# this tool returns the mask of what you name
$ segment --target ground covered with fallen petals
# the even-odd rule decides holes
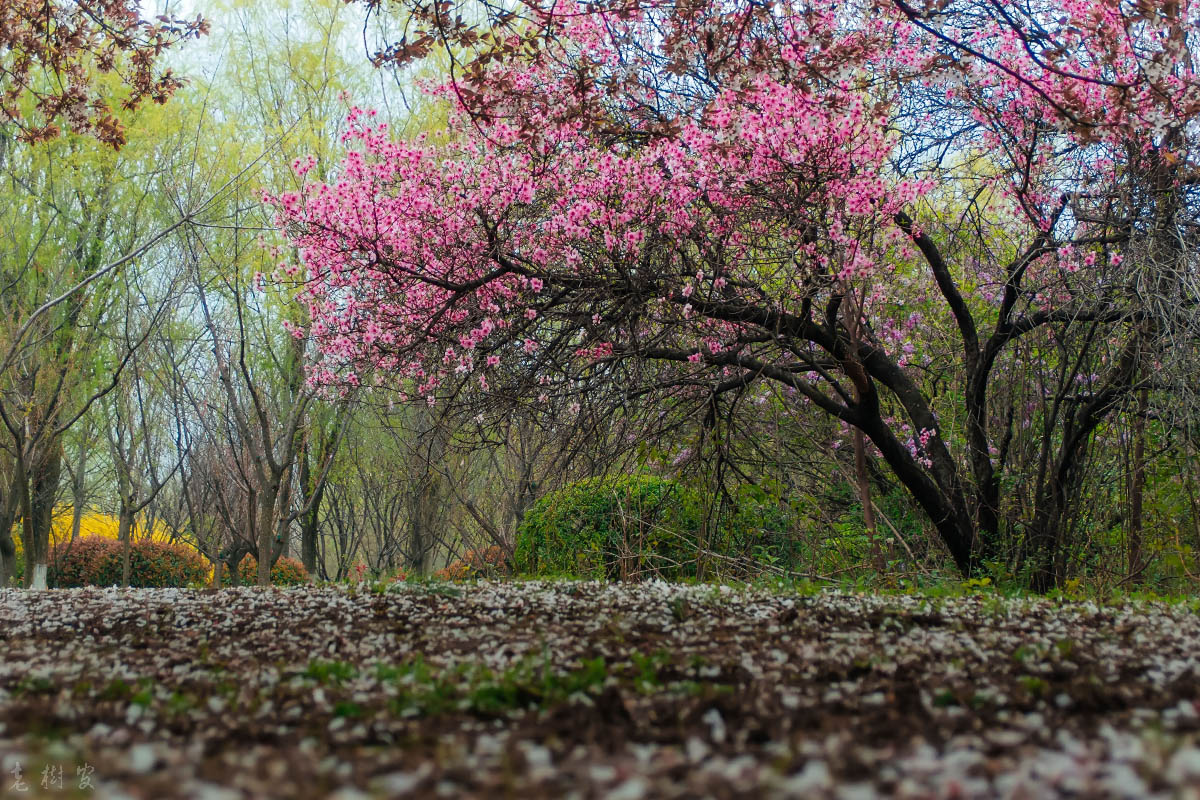
[[[79,797],[604,797],[621,800],[645,797],[1012,797],[1200,798],[1200,616],[1185,606],[1128,603],[1114,607],[995,598],[877,597],[828,592],[812,596],[703,586],[532,583],[402,584],[383,592],[342,588],[0,592],[0,755],[4,770],[1,796]]]

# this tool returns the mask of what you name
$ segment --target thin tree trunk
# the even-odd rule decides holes
[[[304,518],[301,527],[301,555],[303,564],[310,577],[315,579],[317,572],[316,568],[318,555],[318,543],[319,523],[318,510],[324,487],[318,489],[312,508]]]
[[[20,500],[22,523],[22,538],[25,545],[25,555],[26,567],[24,584],[26,588],[33,588],[36,565],[45,563],[45,557],[40,555],[37,548],[37,542],[34,532],[32,506],[29,483],[24,464],[23,459],[17,458],[17,464],[16,487],[20,494]]]
[[[1143,501],[1145,482],[1145,462],[1146,420],[1148,408],[1148,390],[1143,389],[1138,393],[1137,408],[1133,422],[1133,449],[1129,496],[1128,578],[1133,582],[1140,582],[1143,569]]]
[[[56,441],[48,447],[44,458],[40,460],[30,478],[31,505],[33,536],[37,543],[37,558],[34,562],[30,584],[31,588],[42,589],[47,588],[46,583],[55,502],[60,484],[63,458],[62,441]]]
[[[877,571],[882,574],[886,571],[887,565],[879,542],[871,496],[869,476],[867,471],[865,437],[861,428],[853,427],[853,444],[857,487],[862,508],[864,525],[867,533],[873,560]],[[857,354],[859,343],[859,321],[860,311],[853,287],[848,286],[845,294],[849,301],[845,318],[852,352]],[[867,380],[865,372],[854,356],[852,383],[854,387],[855,403],[861,405],[864,399],[861,384]]]
[[[86,473],[88,450],[85,444],[80,444],[79,463],[70,471],[71,479],[72,501],[73,504],[72,513],[71,542],[77,541],[80,535],[83,512],[86,501]]]
[[[886,563],[882,549],[879,542],[871,494],[869,477],[867,469],[865,439],[863,432],[858,428],[853,429],[853,439],[856,480],[860,501],[862,505],[864,525],[868,535],[873,560],[876,568],[881,574],[886,571]]]
[[[118,537],[122,550],[122,570],[121,585],[125,588],[129,588],[131,577],[132,515],[127,501],[123,499],[119,513],[118,532]]]
[[[305,437],[299,458],[300,464],[300,484],[304,493],[304,498],[310,504],[307,513],[301,518],[301,557],[303,565],[312,580],[317,576],[319,520],[319,512],[326,486],[326,481],[317,481],[314,490],[309,439]],[[323,464],[326,457],[323,446],[317,463]]]
[[[28,513],[24,536],[26,544],[27,560],[26,584],[29,589],[46,589],[46,576],[49,553],[50,514],[45,506],[46,464],[34,464],[25,484],[28,501]]]
[[[16,522],[18,497],[14,483],[9,491],[5,493],[4,502],[0,504],[0,588],[6,588],[10,586],[16,567],[16,548],[12,533],[13,526]]]
[[[77,501],[73,508],[71,535],[71,541],[73,542],[78,540],[80,536],[83,511],[82,507]]]

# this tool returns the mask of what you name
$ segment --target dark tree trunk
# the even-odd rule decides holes
[[[1133,422],[1133,447],[1129,494],[1128,578],[1133,582],[1140,582],[1143,571],[1143,503],[1145,483],[1145,470],[1146,418],[1148,410],[1148,391],[1143,389],[1138,394],[1137,405]]]
[[[229,546],[218,554],[217,561],[223,564],[229,574],[231,584],[237,586],[241,584],[241,576],[238,568],[242,560],[253,552],[252,548],[244,543],[240,542]]]
[[[118,539],[121,545],[122,571],[121,585],[129,588],[131,577],[131,561],[133,514],[126,501],[122,501],[118,519]]]
[[[17,515],[18,495],[15,484],[4,495],[0,504],[0,588],[6,588],[10,586],[16,570],[16,548],[12,533]]]
[[[324,488],[320,487],[317,492],[314,499],[314,507],[304,516],[301,526],[301,556],[304,567],[310,576],[315,576],[317,572],[319,522],[318,509],[324,493]]]
[[[32,472],[28,478],[30,524],[25,527],[28,532],[26,583],[27,587],[42,586],[46,578],[50,546],[50,536],[53,520],[53,512],[61,477],[63,452],[60,442],[56,441],[48,446],[43,457],[36,461]]]
[[[926,513],[954,561],[961,575],[969,578],[977,566],[975,548],[976,530],[963,498],[950,495],[939,487],[929,475],[913,462],[910,455],[891,433],[881,419],[875,418],[864,423],[863,430],[879,450],[899,481]]]

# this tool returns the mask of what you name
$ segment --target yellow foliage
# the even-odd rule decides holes
[[[101,513],[87,512],[81,517],[80,537],[95,536],[114,540],[118,539],[119,521],[116,516]],[[51,546],[71,540],[73,510],[70,506],[56,511],[51,530]],[[158,542],[167,543],[173,542],[170,533],[166,527],[159,523],[148,533],[143,523],[136,525],[132,535],[133,540],[142,540],[148,538]]]
[[[114,540],[119,539],[119,519],[115,516],[101,513],[89,512],[81,516],[80,537],[94,536]],[[73,521],[73,508],[68,507],[57,510],[51,524],[50,547],[70,541]],[[144,525],[135,525],[132,538],[139,541],[148,538],[161,543],[173,543],[170,531],[159,522],[148,535]],[[16,546],[18,562],[23,559],[24,550],[20,534],[20,525],[19,521],[12,535]],[[197,549],[191,542],[179,541],[178,543]]]

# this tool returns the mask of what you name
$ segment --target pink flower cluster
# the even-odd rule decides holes
[[[333,180],[269,198],[303,265],[302,294],[323,359],[310,374],[316,382],[338,382],[363,367],[395,376],[428,397],[449,377],[512,362],[525,368],[554,342],[576,359],[595,362],[663,333],[693,363],[743,347],[745,326],[713,312],[723,301],[767,295],[778,309],[793,309],[808,298],[806,280],[876,285],[863,298],[863,312],[906,365],[912,351],[910,311],[889,308],[885,286],[912,283],[902,265],[914,263],[913,237],[903,234],[895,217],[938,189],[929,173],[904,176],[892,167],[907,90],[922,86],[979,131],[973,145],[988,156],[990,173],[972,179],[991,188],[1016,231],[1066,225],[1067,240],[1083,223],[1059,213],[1067,190],[1117,181],[1127,148],[1178,148],[1184,115],[1200,111],[1200,92],[1179,27],[1200,26],[1196,2],[1179,2],[1178,17],[1125,15],[1122,3],[1048,0],[1045,16],[1058,47],[1033,47],[1000,21],[958,36],[981,57],[964,55],[886,5],[852,22],[833,0],[819,1],[781,9],[771,38],[755,27],[703,92],[664,72],[663,63],[688,64],[703,60],[704,13],[693,19],[654,6],[614,16],[564,2],[545,21],[554,31],[553,57],[491,62],[485,82],[472,84],[470,109],[450,84],[432,90],[454,106],[447,143],[398,141],[370,110],[352,109],[344,140],[348,150]],[[1062,249],[1056,259],[1066,275],[1121,261],[1120,253]],[[1056,258],[1046,255],[1028,269],[1048,286],[1039,301],[1052,306],[1065,290],[1049,286]],[[610,299],[618,307],[641,304],[636,327],[598,313]],[[596,120],[623,120],[625,136],[601,135]],[[710,18],[753,12],[735,4],[707,9]],[[292,165],[302,178],[314,168],[310,158]],[[302,274],[294,264],[276,274]]]
[[[418,394],[428,394],[452,372],[477,369],[474,351],[485,345],[501,358],[522,358],[540,347],[539,311],[555,292],[585,283],[621,282],[633,270],[652,270],[644,279],[663,279],[690,262],[721,253],[721,278],[680,281],[657,318],[658,325],[690,325],[698,343],[717,353],[723,340],[736,340],[737,326],[714,322],[699,311],[698,299],[725,289],[731,281],[762,282],[764,253],[787,261],[788,268],[855,278],[872,274],[889,248],[902,245],[902,235],[884,221],[929,188],[928,182],[885,179],[884,165],[891,148],[883,99],[871,99],[847,81],[821,89],[759,73],[744,86],[722,90],[695,116],[681,120],[677,133],[632,150],[605,144],[569,116],[586,98],[572,97],[573,84],[551,66],[497,65],[497,83],[528,88],[537,101],[501,96],[530,121],[521,134],[501,120],[484,124],[481,137],[461,107],[452,123],[458,135],[449,145],[396,141],[370,111],[352,110],[345,142],[351,147],[333,184],[316,184],[272,199],[303,261],[307,278],[303,295],[327,367],[314,373],[325,378],[364,364],[412,379]],[[565,26],[563,35],[600,61],[615,59],[617,45],[587,16]],[[612,344],[582,342],[572,350],[582,359],[608,358]],[[523,346],[511,350],[495,346],[518,329]],[[807,232],[818,220],[826,236],[820,244],[805,240]],[[302,177],[313,167],[307,158],[293,165]]]

